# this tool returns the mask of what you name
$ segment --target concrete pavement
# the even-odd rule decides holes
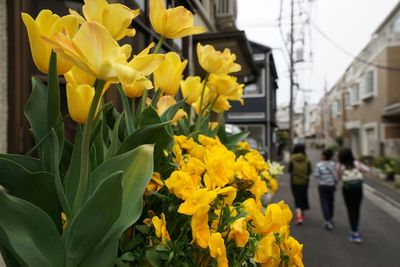
[[[361,211],[361,220],[360,225],[363,243],[359,245],[351,243],[347,239],[349,231],[349,225],[346,210],[341,191],[341,185],[338,186],[335,196],[335,227],[333,231],[329,232],[322,228],[323,219],[319,201],[317,186],[315,179],[311,176],[311,182],[309,190],[309,197],[311,208],[305,215],[305,223],[301,226],[292,225],[292,235],[304,244],[304,262],[306,267],[348,267],[357,266],[368,267],[372,266],[387,267],[400,267],[400,205],[396,197],[400,197],[399,193],[394,191],[389,193],[369,179],[366,179],[366,185],[364,188],[364,196]],[[285,200],[291,207],[293,211],[293,198],[290,190],[288,174],[280,179],[280,189],[273,200]],[[315,150],[306,151],[314,166],[319,157],[319,151]],[[385,198],[381,197],[391,195]]]

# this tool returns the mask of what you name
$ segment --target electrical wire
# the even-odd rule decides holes
[[[310,23],[317,32],[327,41],[343,53],[350,57],[352,57],[354,61],[358,61],[364,64],[375,67],[375,68],[389,71],[393,71],[400,72],[400,68],[393,67],[377,64],[374,63],[364,59],[359,56],[355,56],[347,50],[341,46],[335,41],[331,38],[323,31],[312,21],[310,21]]]

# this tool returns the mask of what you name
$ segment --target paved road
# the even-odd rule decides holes
[[[322,222],[323,222],[316,182],[312,177],[309,190],[309,194],[311,209],[305,214],[305,223],[301,226],[292,225],[292,235],[304,244],[304,262],[306,267],[351,267],[355,266],[364,267],[400,267],[400,209],[396,208],[373,192],[374,189],[387,195],[385,189],[376,187],[370,188],[375,184],[367,182],[367,188],[365,188],[361,214],[361,231],[363,239],[363,243],[359,245],[351,243],[346,239],[349,232],[349,225],[340,187],[339,186],[335,196],[335,219],[336,227],[331,233],[322,228]],[[286,174],[280,181],[281,187],[274,200],[284,199],[293,209],[293,198],[290,191],[288,177]],[[319,156],[319,152],[315,150],[309,150],[308,154],[314,165]],[[398,192],[390,192],[395,194]]]

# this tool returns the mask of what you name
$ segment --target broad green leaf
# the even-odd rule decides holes
[[[82,207],[72,222],[67,234],[65,243],[66,253],[68,257],[78,261],[84,258],[103,238],[109,231],[120,215],[121,211],[123,193],[122,184],[122,171],[113,174],[102,182]]]
[[[62,244],[56,228],[49,216],[43,211],[34,205],[24,200],[8,195],[4,190],[0,189],[0,227],[1,229],[0,234],[2,235],[1,240],[8,240],[7,245],[10,252],[16,253],[26,266],[36,266],[40,267],[45,266],[64,266],[64,253]]]
[[[45,172],[36,172],[34,173],[29,171],[22,166],[15,162],[5,158],[0,158],[0,185],[6,189],[8,193],[14,196],[25,200],[40,208],[50,216],[59,230],[62,228],[60,215],[61,213],[61,208],[58,199],[54,183],[54,178],[52,174]]]
[[[162,122],[157,112],[152,106],[149,106],[143,110],[139,115],[139,126],[142,127],[146,125],[157,124]]]
[[[0,154],[0,158],[7,159],[19,165],[20,165],[26,169],[31,172],[36,172],[43,171],[43,169],[41,163],[39,159],[27,156],[15,154]]]
[[[45,103],[47,103],[47,89],[45,85],[38,79],[33,77],[32,80],[32,92],[25,106],[24,113],[30,124],[36,143],[38,143],[48,134],[47,127],[47,122],[46,115],[47,109]]]
[[[66,197],[71,207],[72,207],[76,194],[79,182],[80,174],[81,161],[82,141],[82,128],[78,125],[76,132],[73,149],[70,164],[66,175],[64,178],[64,185]]]
[[[67,173],[71,162],[74,146],[69,140],[65,139],[64,140],[64,147],[60,162],[60,167],[59,165],[61,176],[64,177],[65,177],[66,173]]]

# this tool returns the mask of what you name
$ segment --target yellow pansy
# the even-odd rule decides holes
[[[217,195],[215,191],[209,191],[205,188],[195,190],[190,197],[185,200],[185,202],[180,205],[177,212],[188,215],[192,215],[197,212],[198,209],[205,207],[209,207],[210,203],[215,199]]]
[[[261,203],[261,196],[265,194],[268,190],[267,187],[266,182],[259,177],[257,177],[254,179],[254,183],[252,186],[249,191],[254,195],[257,205],[259,206],[263,205]]]
[[[242,141],[238,143],[237,146],[239,149],[246,150],[251,150],[251,148],[248,142],[246,141]]]
[[[191,221],[192,236],[193,240],[196,244],[202,248],[207,248],[208,246],[208,242],[210,235],[210,231],[208,223],[208,207],[202,207],[192,216]]]
[[[190,156],[194,157],[202,161],[203,161],[204,156],[205,152],[204,146],[200,145],[193,140],[193,138],[186,138],[188,137],[181,135],[183,136],[174,136],[174,142],[176,143],[183,149],[190,154]]]
[[[184,200],[188,199],[188,198],[192,197],[197,188],[192,179],[190,175],[185,172],[181,171],[174,171],[171,175],[166,181],[165,179],[165,184],[171,193],[175,194],[178,197]]]
[[[249,198],[243,202],[244,209],[247,214],[246,218],[248,221],[252,221],[254,225],[254,232],[260,234],[266,232],[265,227],[266,229],[267,221],[264,215],[261,210],[262,208],[263,207],[252,198]]]
[[[163,0],[149,0],[149,13],[150,21],[155,31],[161,35],[167,38],[173,39],[178,38],[182,38],[186,36],[202,33],[205,31],[204,27],[193,26],[193,14],[188,10],[182,6],[166,9],[164,5],[165,1]]]
[[[140,14],[140,9],[132,10],[126,6],[118,3],[108,4],[107,0],[84,0],[85,3],[82,8],[82,11],[85,18],[81,17],[76,11],[70,9],[70,13],[78,18],[81,23],[84,23],[85,19],[88,21],[94,21],[100,23],[105,26],[115,40],[119,40],[127,36],[131,37],[135,35],[135,30],[128,27],[132,24],[132,20]]]
[[[207,148],[207,147],[211,147],[217,145],[221,145],[221,143],[218,137],[212,138],[201,134],[198,138],[200,144],[201,144]]]
[[[175,96],[179,88],[179,84],[182,78],[182,74],[188,62],[186,59],[182,63],[180,56],[175,52],[170,52],[165,55],[165,60],[162,62],[154,73],[154,81],[156,89],[160,89],[164,94],[168,95]]]
[[[35,20],[27,13],[21,13],[22,20],[26,27],[28,34],[31,51],[34,63],[39,70],[44,73],[48,73],[49,62],[52,48],[43,38],[44,37],[53,40],[56,33],[63,31],[66,31],[70,36],[74,36],[78,29],[78,20],[73,16],[69,15],[62,17],[52,13],[50,10],[42,10],[40,12]],[[73,64],[58,56],[57,61],[57,72],[59,75],[67,72],[72,68]]]
[[[202,81],[201,83],[201,78],[197,76],[189,76],[184,80],[180,82],[180,88],[182,93],[182,97],[186,99],[186,103],[190,105],[192,104],[199,99],[203,86]]]
[[[224,198],[224,200],[225,204],[230,205],[232,205],[234,200],[235,200],[237,193],[237,189],[231,186],[226,186],[228,187],[220,188],[219,188],[215,190],[218,195],[222,195]]]
[[[162,96],[157,103],[157,113],[158,113],[160,117],[167,109],[175,104],[176,104],[176,102],[175,98],[169,95],[165,95],[167,96]],[[187,116],[186,112],[182,109],[179,109],[174,116],[172,120],[172,124],[176,124],[177,122],[178,121]]]
[[[303,267],[304,265],[302,259],[303,255],[302,253],[303,245],[298,242],[297,240],[292,237],[288,237],[283,243],[284,252],[289,256],[290,266],[299,267]]]
[[[244,247],[247,243],[249,239],[250,234],[247,230],[247,223],[244,217],[238,219],[230,225],[230,231],[228,236],[228,240],[230,240],[234,239],[237,247]]]
[[[223,238],[219,232],[211,234],[211,235],[209,239],[208,244],[210,252],[211,257],[215,258],[217,260],[218,266],[219,267],[228,267],[228,261],[226,255],[226,249]]]
[[[243,156],[241,156],[236,160],[235,165],[235,176],[239,178],[240,179],[251,181],[252,181],[256,179],[258,175],[258,173],[254,166],[249,163]]]
[[[166,228],[166,221],[164,213],[162,213],[160,218],[157,216],[152,217],[152,223],[155,229],[156,235],[159,239],[160,237],[162,242],[164,244],[166,244],[166,242],[170,240],[170,237],[168,232]]]
[[[256,250],[254,260],[262,266],[269,267],[274,267],[274,266],[278,267],[280,263],[280,249],[278,245],[276,243],[276,239],[273,233],[270,233],[262,238],[258,243],[257,249]]]
[[[131,71],[136,73],[136,75],[120,76],[120,81],[122,84],[123,90],[126,95],[133,98],[141,96],[145,90],[149,90],[153,88],[153,84],[147,77],[154,72],[165,59],[164,55],[160,54],[149,54],[151,49],[154,45],[154,43],[150,43],[148,46],[137,55],[134,56],[132,60],[131,59],[127,65]]]
[[[221,146],[215,146],[207,149],[204,158],[204,162],[207,168],[204,176],[204,180],[205,184],[208,189],[214,189],[217,187],[224,187],[232,178],[234,174],[234,170],[235,154],[231,151],[227,150],[224,146],[220,145]]]
[[[265,212],[265,217],[268,223],[268,229],[265,229],[266,231],[275,232],[279,231],[280,228],[285,225],[289,224],[293,216],[291,211],[287,204],[286,204],[282,201],[278,202],[280,203],[273,203],[268,205]]]
[[[190,174],[193,178],[193,176],[199,177],[203,174],[206,169],[206,167],[204,163],[198,159],[189,155],[187,155],[187,157],[186,162],[183,163],[181,167],[181,170],[186,172]]]
[[[88,115],[93,98],[95,93],[95,89],[91,86],[86,84],[80,85],[74,85],[69,82],[66,86],[66,90],[68,109],[71,118],[75,121],[81,124],[85,123]]]
[[[245,156],[246,160],[250,162],[258,171],[261,171],[268,170],[268,165],[265,161],[262,155],[256,150],[251,150],[251,151],[245,154]]]
[[[84,22],[81,26],[73,38],[62,33],[56,33],[54,43],[51,39],[46,39],[49,43],[59,55],[73,63],[78,67],[89,74],[99,79],[109,81],[117,81],[119,77],[130,77],[131,80],[136,80],[137,72],[132,71],[127,65],[127,60],[130,56],[131,48],[129,45],[120,46],[112,37],[106,28],[102,25],[96,22]]]
[[[146,188],[145,195],[150,195],[152,191],[157,192],[164,186],[164,182],[161,180],[161,176],[160,173],[156,172],[154,172],[151,179]]]
[[[209,73],[218,74],[228,74],[233,72],[237,72],[241,70],[241,66],[235,62],[236,58],[235,54],[231,53],[229,49],[226,49],[222,52],[215,50],[213,46],[209,45],[202,46],[199,42],[197,45],[197,55],[199,63],[202,68]]]

